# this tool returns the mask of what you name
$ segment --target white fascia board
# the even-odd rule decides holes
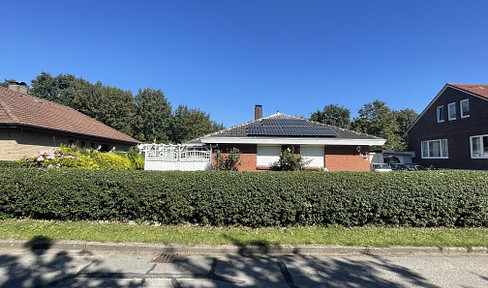
[[[370,146],[379,146],[383,145],[387,141],[384,139],[349,139],[339,138],[341,139],[333,138],[270,138],[248,137],[203,137],[200,139],[203,143],[212,144],[252,144],[285,145],[342,145],[355,146],[359,145]]]

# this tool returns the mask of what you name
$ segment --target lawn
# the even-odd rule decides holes
[[[488,228],[403,228],[357,227],[352,228],[336,227],[290,227],[268,228],[228,227],[219,227],[188,225],[162,226],[156,225],[107,222],[100,223],[83,221],[77,222],[46,221],[29,220],[0,220],[0,239],[6,240],[17,239],[27,240],[36,237],[44,237],[55,240],[75,240],[105,242],[135,242],[169,244],[223,244],[246,245],[311,244],[331,245],[336,244],[350,246],[375,246],[380,247],[395,246],[475,247],[479,246],[488,247]]]

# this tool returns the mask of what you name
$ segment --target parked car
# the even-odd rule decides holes
[[[414,171],[412,170],[404,164],[400,163],[391,163],[390,166],[393,171]]]
[[[392,156],[384,156],[384,163],[387,163],[390,167],[392,163],[399,163],[401,162],[398,157]]]
[[[372,163],[371,165],[371,169],[372,171],[383,172],[391,172],[392,170],[390,166],[388,164],[384,163]]]
[[[428,168],[426,168],[418,164],[412,163],[403,164],[401,163],[391,163],[391,166],[392,170],[397,171],[401,170],[406,171],[421,171],[434,170],[438,170],[436,166],[434,165]]]

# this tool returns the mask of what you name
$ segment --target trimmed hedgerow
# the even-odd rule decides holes
[[[0,161],[0,168],[16,168],[20,167],[20,164],[15,161]]]
[[[385,173],[357,172],[266,172],[261,173],[217,171],[179,172],[87,170],[79,169],[36,169],[2,168],[0,172],[0,218],[25,218],[59,220],[155,221],[163,224],[194,223],[205,225],[241,225],[254,227],[269,226],[314,225],[324,226],[336,224],[348,227],[365,225],[431,227],[461,227],[488,226],[488,174],[484,172],[440,171]]]

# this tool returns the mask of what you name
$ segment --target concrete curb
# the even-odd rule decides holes
[[[109,243],[59,240],[53,241],[43,239],[39,240],[0,240],[0,249],[23,249],[27,250],[38,249],[69,250],[74,250],[98,252],[152,253],[195,255],[261,255],[279,256],[280,255],[345,255],[356,254],[389,255],[428,254],[440,254],[444,255],[455,254],[488,254],[488,247],[474,247],[469,249],[464,247],[417,247],[403,246],[381,247],[365,247],[333,245],[290,245],[268,246],[247,246],[225,245],[171,245],[140,243]]]

